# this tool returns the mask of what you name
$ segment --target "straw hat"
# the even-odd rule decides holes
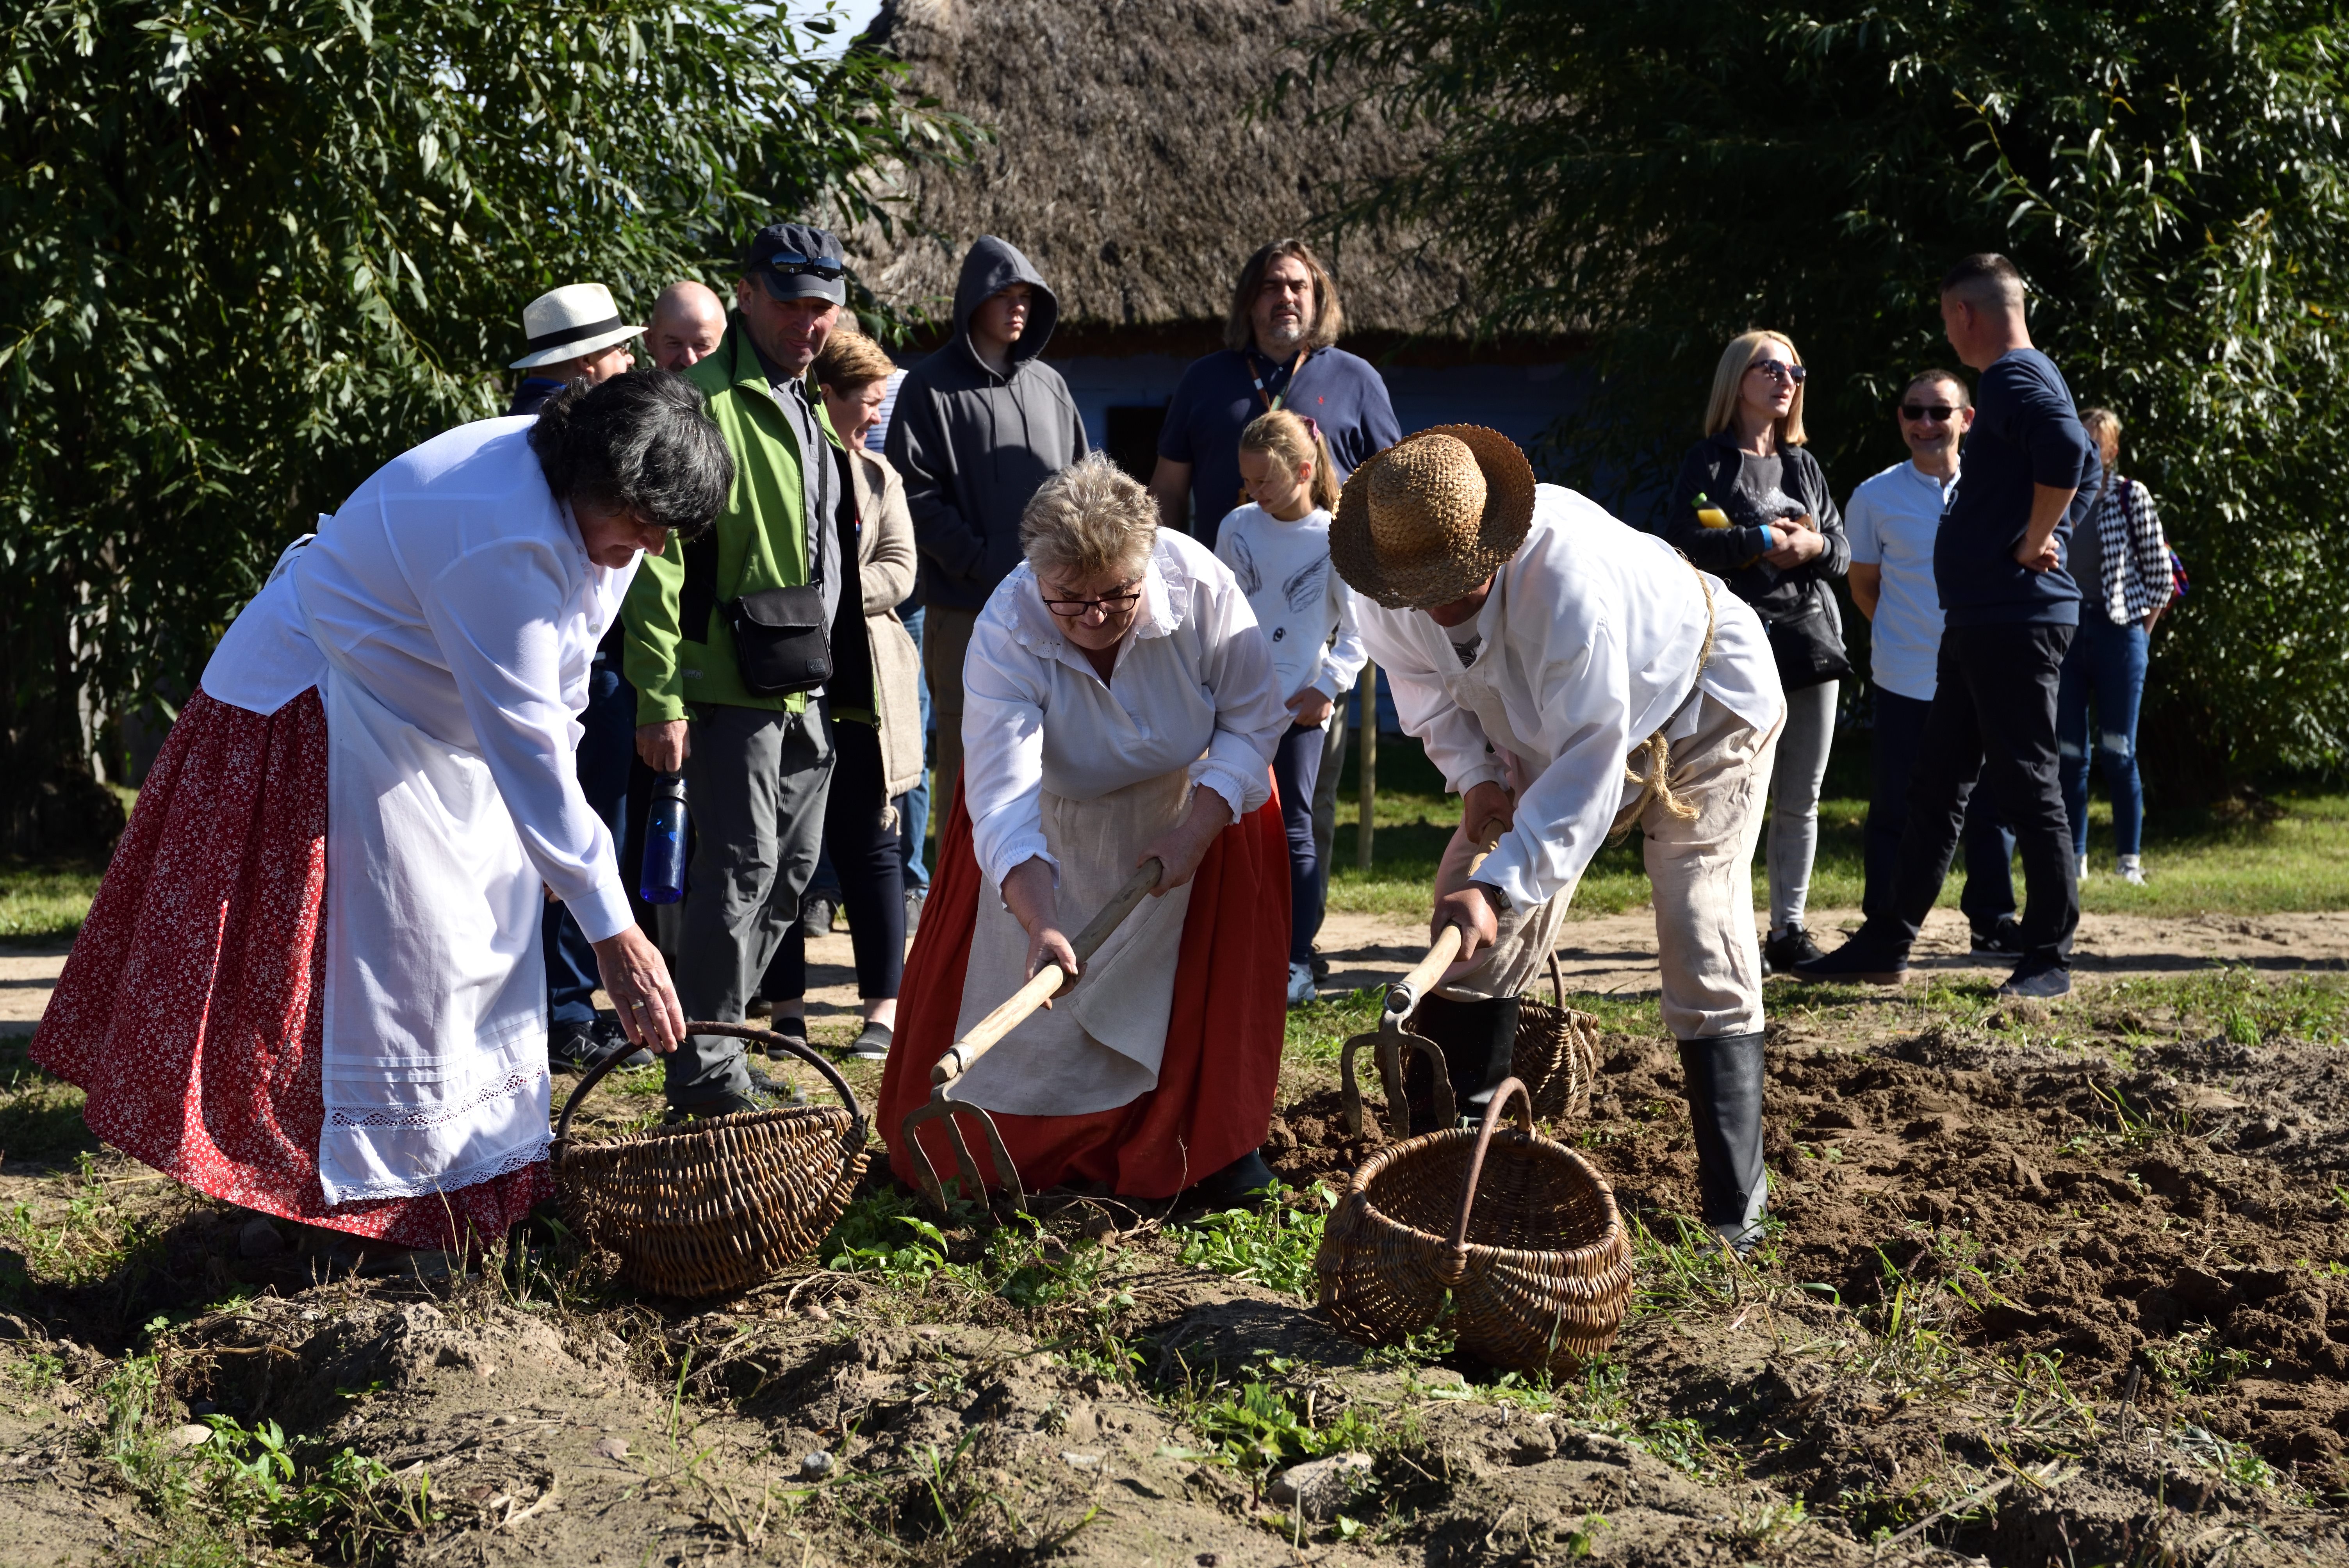
[[[1459,424],[1423,430],[1366,460],[1347,480],[1329,534],[1336,569],[1351,588],[1390,609],[1424,608],[1458,600],[1482,583],[1516,553],[1530,529],[1536,480],[1528,460],[1514,442],[1495,430]]]
[[[561,286],[532,301],[523,310],[526,354],[509,367],[525,369],[566,362],[642,334],[642,325],[625,324],[609,290],[599,283]]]

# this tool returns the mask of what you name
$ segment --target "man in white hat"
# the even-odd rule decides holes
[[[518,384],[507,416],[535,415],[542,405],[571,380],[584,378],[593,386],[628,370],[634,363],[628,342],[644,332],[643,325],[624,323],[609,289],[598,283],[559,286],[532,301],[523,311],[526,352],[509,367],[533,372]]]
[[[1341,576],[1363,597],[1361,636],[1389,678],[1400,718],[1464,800],[1462,820],[1439,865],[1431,935],[1458,926],[1463,955],[1432,997],[1461,1098],[1478,1100],[1506,1076],[1519,994],[1548,956],[1577,882],[1609,833],[1641,828],[1657,918],[1663,1021],[1678,1039],[1694,1129],[1704,1222],[1740,1251],[1757,1243],[1764,1195],[1761,1125],[1764,1014],[1750,868],[1785,703],[1763,627],[1751,608],[1657,538],[1627,527],[1581,494],[1536,482],[1523,452],[1494,430],[1454,425],[1419,433],[1364,462],[1348,480],[1330,535]]]

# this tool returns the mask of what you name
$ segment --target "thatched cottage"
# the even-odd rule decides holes
[[[908,63],[914,86],[993,130],[974,168],[920,171],[911,194],[918,216],[947,239],[886,243],[870,233],[858,247],[864,273],[884,298],[946,315],[962,249],[979,233],[998,233],[1020,247],[1055,288],[1063,314],[1046,356],[1068,378],[1093,438],[1141,478],[1149,475],[1162,411],[1185,365],[1219,346],[1231,290],[1244,260],[1265,240],[1300,232],[1313,239],[1340,282],[1350,328],[1343,345],[1381,366],[1405,431],[1444,422],[1481,422],[1529,442],[1564,409],[1574,345],[1557,339],[1471,346],[1443,318],[1466,301],[1466,281],[1432,249],[1386,231],[1324,242],[1316,222],[1337,205],[1341,188],[1376,178],[1413,156],[1412,138],[1376,127],[1346,131],[1304,122],[1309,101],[1275,119],[1258,107],[1283,68],[1299,64],[1299,43],[1337,14],[1327,0],[885,0],[868,36]]]

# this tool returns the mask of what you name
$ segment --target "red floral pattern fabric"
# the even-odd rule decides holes
[[[324,1114],[321,1077],[329,740],[324,707],[315,688],[264,717],[195,694],[165,740],[33,1041],[33,1060],[86,1092],[85,1122],[104,1140],[215,1199],[401,1246],[457,1248],[501,1237],[553,1191],[545,1162],[440,1195],[326,1205],[316,1169]]]

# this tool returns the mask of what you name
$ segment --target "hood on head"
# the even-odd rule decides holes
[[[1030,320],[1020,338],[1011,347],[1009,356],[1014,365],[1036,357],[1043,351],[1058,321],[1057,296],[1022,253],[1010,242],[988,234],[975,241],[962,263],[954,301],[954,334],[956,341],[968,345],[970,318],[980,302],[1014,283],[1029,284],[1034,292]]]

